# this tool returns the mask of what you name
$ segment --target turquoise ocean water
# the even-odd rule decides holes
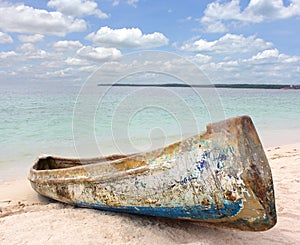
[[[80,94],[81,84],[50,83],[46,82],[32,83],[23,83],[9,83],[0,85],[0,169],[2,178],[8,178],[27,175],[29,167],[37,156],[44,153],[49,154],[68,156],[93,156],[112,153],[122,153],[149,150],[181,139],[190,135],[205,131],[205,125],[213,121],[240,115],[249,115],[253,120],[264,146],[266,147],[299,142],[300,128],[300,90],[231,89],[154,88],[132,87],[98,87],[88,88],[85,94]]]

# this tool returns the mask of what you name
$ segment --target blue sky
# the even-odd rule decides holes
[[[157,50],[166,51],[178,54],[190,60],[198,65],[213,83],[271,83],[300,84],[300,0],[246,0],[202,1],[191,0],[181,1],[167,0],[163,1],[153,0],[111,0],[95,1],[91,0],[5,1],[0,1],[0,82],[13,80],[77,82],[83,81],[104,62],[112,62],[116,65],[120,58],[128,53],[145,50]]]

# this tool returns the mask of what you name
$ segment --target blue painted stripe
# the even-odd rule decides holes
[[[171,218],[184,218],[196,220],[200,220],[213,219],[217,220],[223,218],[236,216],[243,207],[242,200],[235,202],[228,201],[226,200],[223,208],[218,208],[213,205],[208,207],[206,206],[188,206],[166,207],[156,207],[132,206],[114,207],[110,206],[106,206],[102,204],[90,204],[82,202],[74,202],[73,204],[77,206],[86,207],[108,211],[121,212],[148,215],[153,216],[157,216]]]

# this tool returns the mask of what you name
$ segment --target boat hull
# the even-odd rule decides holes
[[[118,155],[101,158],[85,159],[67,159],[56,157],[46,156],[38,158],[30,172],[29,179],[34,189],[41,194],[59,201],[79,206],[112,211],[190,220],[224,227],[235,228],[242,230],[259,231],[266,230],[275,225],[276,221],[275,199],[271,172],[268,162],[253,124],[249,117],[243,116],[208,125],[207,131],[200,135],[194,136],[166,147],[149,152],[134,154],[128,156]]]

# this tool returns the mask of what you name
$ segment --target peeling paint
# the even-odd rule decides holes
[[[79,161],[74,159],[74,166],[72,160],[52,157],[39,159],[31,170],[29,178],[34,189],[38,192],[53,199],[74,205],[112,211],[185,219],[196,221],[212,223],[223,226],[245,230],[265,230],[271,228],[276,222],[275,202],[271,172],[262,147],[250,118],[246,117],[239,117],[208,126],[207,132],[176,143],[164,148],[145,153],[136,154],[128,156],[110,156],[103,158]]]

